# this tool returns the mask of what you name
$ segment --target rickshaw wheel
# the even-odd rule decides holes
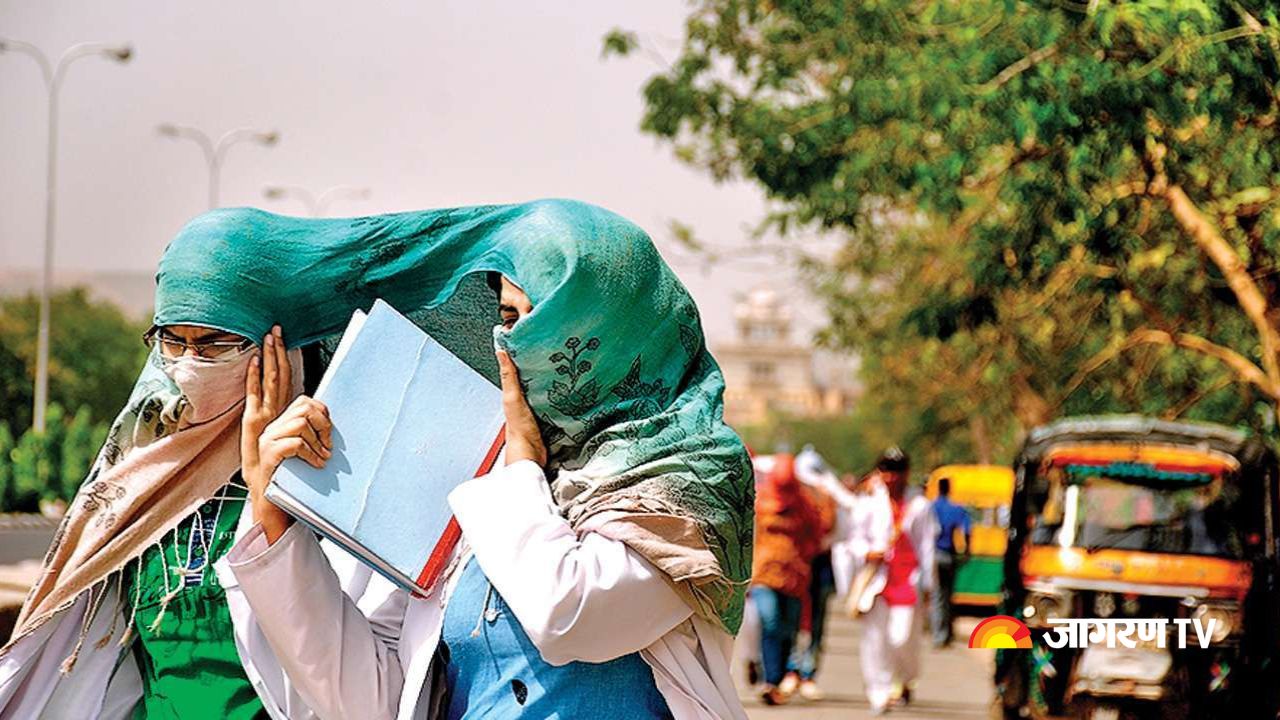
[[[993,699],[990,709],[991,720],[1043,720],[1043,716],[1037,717],[1028,701],[1026,686],[1026,677],[1017,663],[1010,663],[997,680],[998,689]]]
[[[1112,702],[1088,700],[1078,703],[1078,710],[1072,714],[1082,720],[1130,720],[1131,714],[1125,712],[1119,704]]]

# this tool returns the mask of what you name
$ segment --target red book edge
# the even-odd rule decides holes
[[[451,516],[441,538],[428,558],[415,583],[423,593],[427,592],[439,577],[462,535],[461,529],[455,518]],[[505,426],[503,424],[473,477],[479,477],[490,473],[505,442]]]

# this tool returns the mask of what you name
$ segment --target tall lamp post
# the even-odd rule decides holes
[[[265,147],[271,147],[279,141],[280,133],[276,131],[262,131],[249,128],[241,128],[228,131],[215,141],[198,128],[170,123],[165,123],[157,126],[157,132],[163,136],[178,139],[188,139],[199,145],[205,155],[209,178],[208,197],[210,210],[219,207],[220,172],[226,154],[231,146],[241,142],[253,142]]]
[[[369,188],[349,185],[340,185],[329,188],[317,195],[305,188],[297,186],[281,185],[265,187],[263,191],[264,197],[270,200],[280,200],[292,197],[303,203],[312,217],[323,217],[330,203],[339,197],[344,197],[352,199],[368,199],[370,192]]]
[[[40,68],[47,92],[47,150],[45,235],[37,341],[36,379],[34,394],[33,427],[38,432],[44,432],[48,392],[48,377],[50,302],[56,211],[55,201],[56,196],[58,93],[67,69],[72,62],[85,57],[100,56],[122,64],[129,61],[133,54],[131,45],[94,42],[76,44],[64,51],[54,64],[38,47],[25,42],[0,38],[0,53],[14,52],[30,56]]]

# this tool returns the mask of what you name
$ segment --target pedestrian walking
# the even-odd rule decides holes
[[[751,597],[760,621],[761,653],[764,685],[760,690],[761,701],[769,705],[785,704],[790,698],[779,686],[783,680],[800,625],[802,612],[810,582],[810,563],[819,550],[822,538],[826,533],[821,514],[809,498],[795,473],[795,460],[791,454],[779,453],[765,483],[757,489],[755,536]]]
[[[933,551],[936,530],[927,500],[920,494],[908,493],[909,459],[899,448],[893,447],[882,453],[871,478],[869,492],[854,528],[854,544],[862,550],[864,582],[855,579],[851,603],[864,621],[860,655],[865,687],[873,714],[884,714],[892,701],[904,705],[910,702],[913,687],[919,674],[920,637],[923,633],[923,594],[920,589],[932,586]]]
[[[841,525],[838,521],[839,505],[836,494],[849,494],[812,445],[806,445],[796,457],[796,473],[809,500],[818,511],[822,526],[828,530],[821,538],[819,552],[812,560],[810,568],[810,581],[802,616],[801,633],[789,659],[787,674],[779,687],[786,694],[798,693],[802,698],[814,701],[823,699],[824,695],[816,680],[821,662],[829,601],[836,589],[832,558],[832,549]]]
[[[950,501],[950,478],[944,477],[938,480],[938,496],[932,505],[932,512],[938,531],[934,555],[934,586],[932,594],[931,624],[934,648],[946,648],[953,640],[953,609],[952,598],[957,570],[968,557],[971,533],[971,520],[966,509]],[[962,550],[958,552],[955,541],[957,533],[963,536]]]

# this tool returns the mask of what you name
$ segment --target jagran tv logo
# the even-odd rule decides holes
[[[1176,648],[1185,649],[1193,631],[1195,642],[1202,648],[1208,648],[1218,624],[1218,618],[1208,618],[1206,623],[1200,618],[1185,619],[1150,618],[1109,619],[1064,618],[1047,621],[1053,626],[1044,633],[1044,643],[1054,649],[1072,648],[1081,649],[1094,645],[1101,645],[1111,649],[1119,647],[1135,648],[1140,645],[1164,648],[1169,639],[1169,626],[1171,622],[1177,631]],[[972,630],[968,647],[980,649],[1030,649],[1032,645],[1031,633],[1024,623],[1012,616],[998,615],[983,620]]]
[[[968,647],[982,649],[1030,649],[1032,645],[1030,632],[1026,625],[1018,619],[1005,615],[996,615],[983,620],[975,627],[970,636]]]

